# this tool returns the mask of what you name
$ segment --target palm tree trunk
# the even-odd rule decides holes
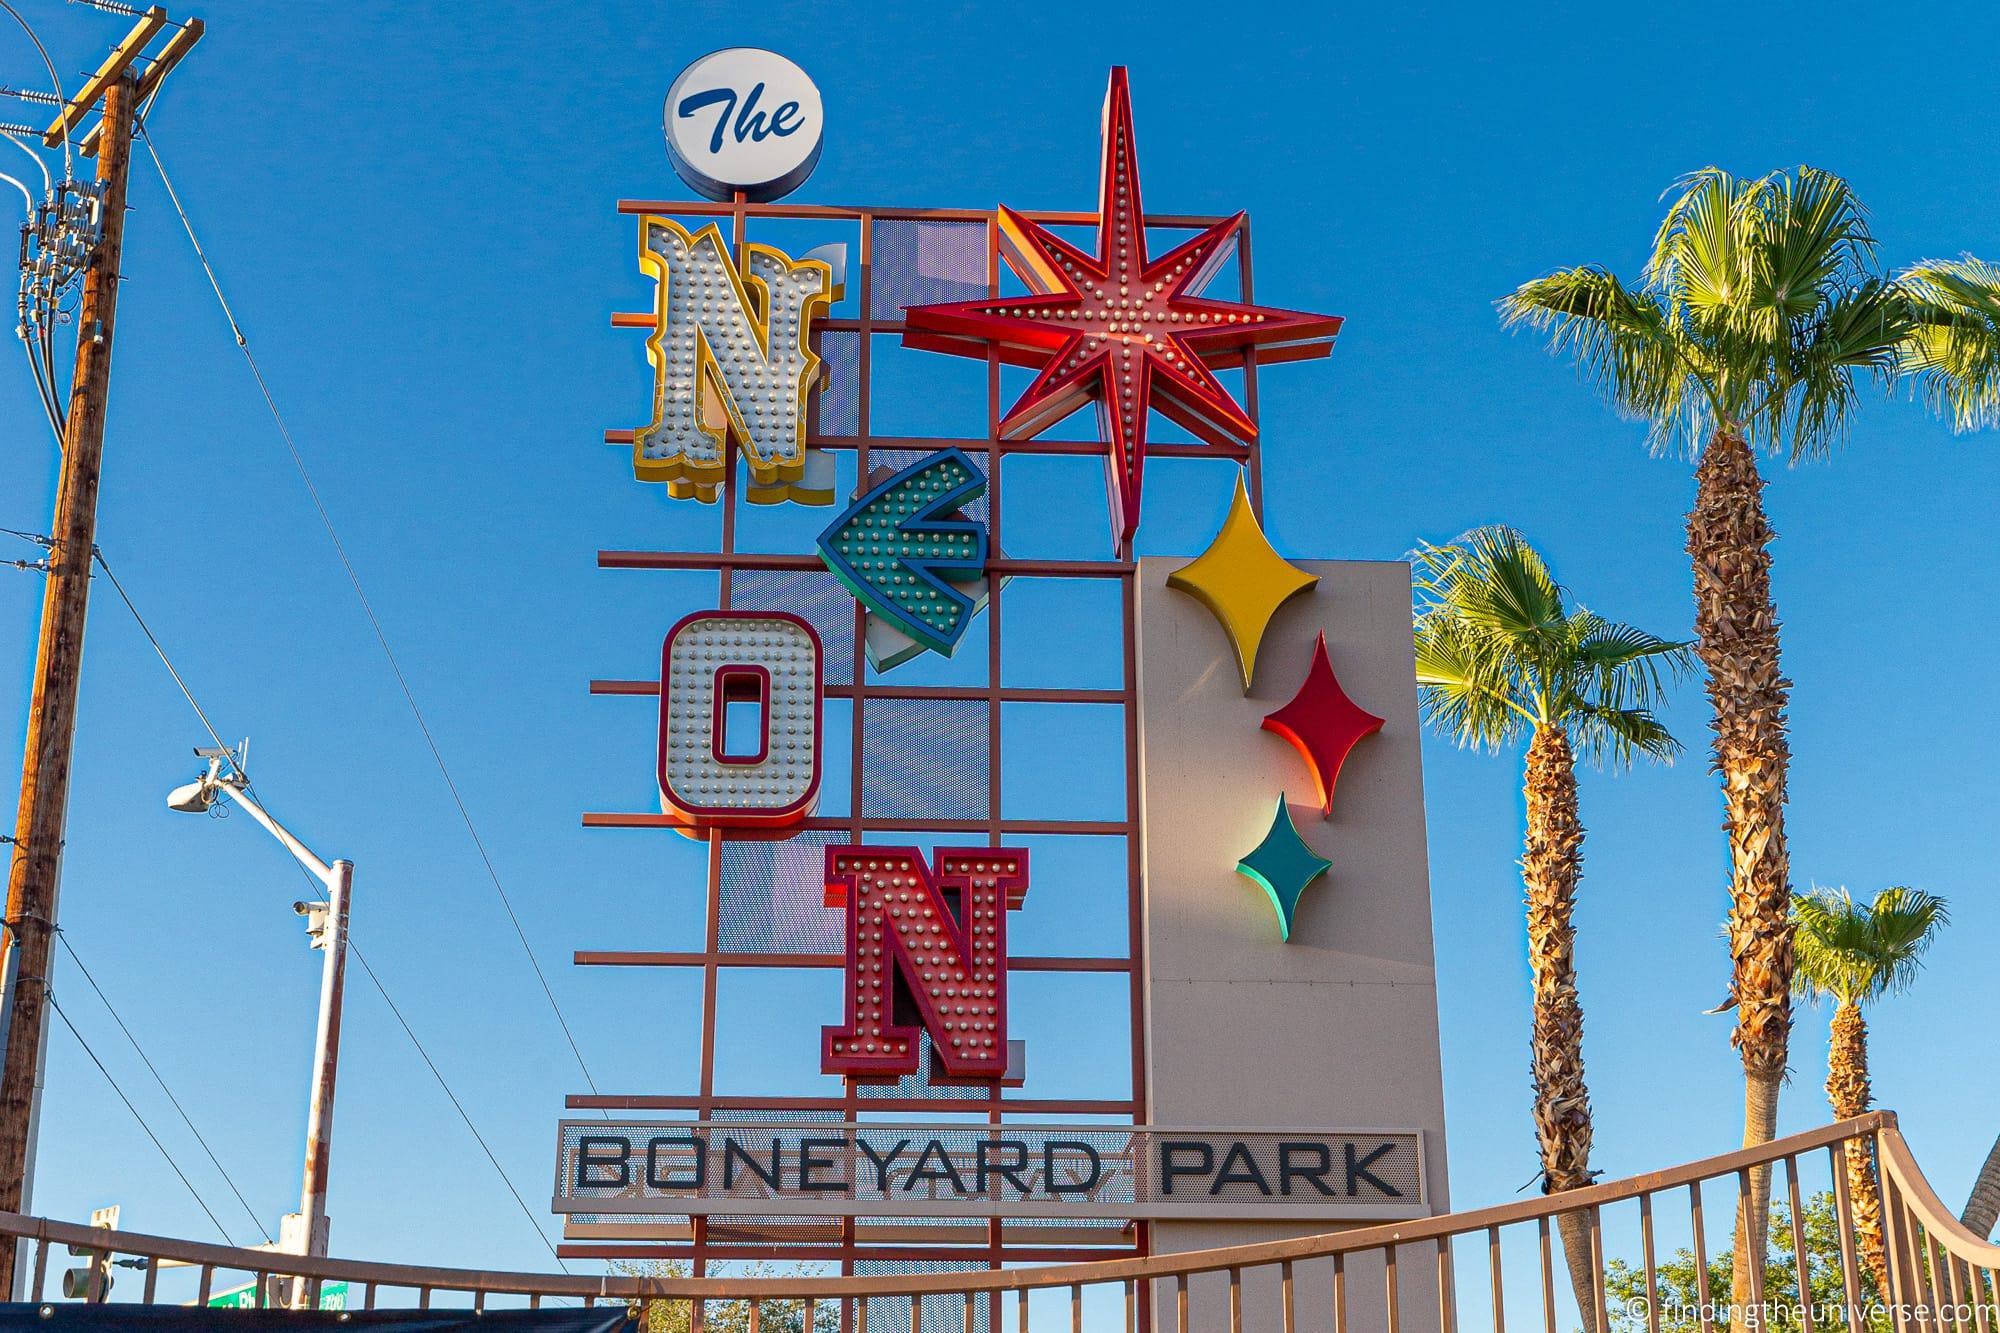
[[[1745,1330],[1763,1330],[1770,1324],[1768,1313],[1757,1298],[1765,1291],[1764,1272],[1767,1262],[1768,1219],[1770,1203],[1770,1170],[1766,1167],[1749,1170],[1748,1193],[1737,1209],[1732,1264],[1731,1303]],[[1744,1145],[1751,1146],[1769,1142],[1775,1135],[1780,1079],[1746,1072]]]
[[[1865,1021],[1857,1003],[1843,1000],[1836,1008],[1832,1021],[1826,1089],[1836,1119],[1848,1119],[1865,1113],[1872,1101],[1867,1062],[1867,1035]],[[1866,1140],[1850,1140],[1843,1148],[1855,1239],[1861,1258],[1874,1279],[1877,1293],[1888,1292],[1888,1279],[1881,1221],[1881,1202],[1870,1149]]]
[[[1697,496],[1687,527],[1695,590],[1697,650],[1705,666],[1713,712],[1714,766],[1722,779],[1731,863],[1729,934],[1737,1021],[1731,1038],[1743,1062],[1746,1082],[1744,1145],[1755,1146],[1774,1138],[1778,1097],[1787,1062],[1793,957],[1788,856],[1783,825],[1788,759],[1785,712],[1790,684],[1780,671],[1778,625],[1770,589],[1768,545],[1775,537],[1762,510],[1762,479],[1754,456],[1739,431],[1727,426],[1714,432],[1696,470]],[[1753,1264],[1762,1264],[1768,1225],[1770,1174],[1768,1166],[1751,1172],[1751,1190],[1739,1214],[1731,1293],[1739,1310],[1749,1310]]]
[[[1996,1139],[1977,1176],[1961,1219],[1966,1227],[1982,1238],[1989,1238],[2000,1215],[2000,1137]]]
[[[1534,1113],[1546,1194],[1589,1185],[1592,1124],[1582,1058],[1582,1012],[1575,981],[1572,911],[1580,872],[1584,831],[1579,819],[1573,754],[1565,733],[1558,727],[1538,728],[1527,752],[1524,785],[1527,820],[1522,865],[1532,986],[1531,1073],[1535,1097]],[[1557,1221],[1584,1333],[1598,1333],[1595,1315],[1596,1265],[1583,1212],[1559,1215]]]

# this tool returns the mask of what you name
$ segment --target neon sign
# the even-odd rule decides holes
[[[949,657],[982,603],[961,586],[983,579],[989,541],[984,525],[954,515],[986,490],[986,479],[963,451],[955,447],[938,451],[869,488],[820,536],[819,549],[828,568],[868,610],[907,640]]]
[[[1345,1216],[1392,1218],[1417,1214],[1426,1200],[1422,1135],[1414,1130],[1241,1129],[1217,1126],[1006,1125],[728,1120],[604,1120],[566,1120],[559,1128],[555,1211],[600,1216],[725,1215],[782,1206],[788,1215],[837,1217],[858,1212],[904,1218],[947,1217],[1213,1218],[1223,1208],[1232,1217],[1323,1218],[1332,1204]]]
[[[751,202],[782,198],[803,183],[817,164],[823,141],[823,116],[820,92],[798,64],[777,53],[758,48],[737,47],[713,52],[692,63],[676,78],[667,95],[664,129],[670,158],[678,174],[705,197],[727,202],[739,191]]]
[[[708,611],[685,616],[665,637],[661,654],[658,774],[663,810],[692,829],[712,826],[782,828],[802,820],[815,804],[821,777],[820,748],[823,678],[821,641],[806,620],[784,612]],[[751,705],[757,718],[754,743],[745,743],[730,725],[731,704]]]
[[[990,848],[938,849],[935,872],[916,848],[837,846],[826,849],[825,904],[846,911],[846,1021],[823,1029],[822,1070],[860,1081],[890,1081],[919,1071],[918,1029],[929,1034],[941,1081],[1019,1084],[1007,1039],[1007,913],[1022,906],[1028,887],[1028,854],[1025,850]]]
[[[997,228],[1007,262],[1031,295],[907,307],[905,345],[983,359],[991,346],[1003,361],[1038,369],[1037,376],[999,423],[1005,438],[1033,437],[1094,401],[1107,449],[1108,492],[1114,537],[1129,540],[1139,525],[1149,412],[1154,408],[1212,445],[1246,445],[1257,437],[1256,423],[1219,382],[1210,367],[1258,347],[1265,362],[1327,355],[1341,322],[1333,317],[1201,297],[1206,284],[1234,257],[1246,217],[1240,213],[1200,232],[1162,256],[1150,258],[1126,69],[1114,67],[1105,103],[1096,255],[1089,254],[1010,208],[998,209]]]
[[[812,326],[842,294],[836,262],[844,266],[843,254],[822,252],[796,260],[767,245],[745,244],[738,266],[715,223],[692,234],[670,219],[648,216],[641,221],[640,265],[656,282],[655,326],[645,345],[655,373],[653,419],[633,437],[633,471],[638,480],[665,483],[672,497],[714,503],[726,473],[726,445],[734,440],[751,475],[745,498],[754,503],[831,504],[834,493],[832,459],[806,447],[806,397],[822,375],[822,360],[810,348]]]

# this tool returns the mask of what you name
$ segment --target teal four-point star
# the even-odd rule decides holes
[[[1284,795],[1280,794],[1271,827],[1260,844],[1238,862],[1237,871],[1260,886],[1270,899],[1278,919],[1282,938],[1288,942],[1298,902],[1305,889],[1331,866],[1331,862],[1317,855],[1303,840],[1292,821]]]

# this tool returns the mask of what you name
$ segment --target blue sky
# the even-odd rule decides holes
[[[697,920],[689,857],[664,837],[579,830],[580,809],[646,807],[651,783],[644,705],[584,695],[590,676],[642,675],[662,629],[704,597],[692,579],[595,570],[596,548],[700,545],[709,520],[636,485],[599,432],[636,421],[648,391],[637,338],[605,320],[647,299],[616,198],[679,195],[658,135],[659,97],[682,64],[716,45],[770,44],[799,58],[824,90],[830,130],[805,201],[1082,209],[1093,197],[1106,67],[1129,64],[1150,208],[1254,215],[1260,297],[1348,318],[1334,357],[1262,377],[1271,533],[1289,555],[1379,559],[1496,519],[1524,528],[1588,605],[1669,635],[1692,619],[1680,525],[1692,484],[1531,341],[1498,330],[1492,299],[1557,262],[1637,267],[1672,179],[1708,162],[1751,173],[1809,161],[1853,180],[1890,260],[2000,248],[1991,195],[2000,91],[1974,79],[1884,97],[1900,34],[1861,5],[1658,8],[1100,5],[1074,33],[1002,5],[213,5],[210,34],[155,111],[154,133],[601,1085],[661,1091],[691,1082],[692,975],[571,968],[572,948],[683,947]],[[555,1120],[581,1078],[152,173],[136,171],[99,541],[224,732],[252,734],[259,789],[322,853],[356,860],[355,935],[542,1220]],[[1969,1037],[1992,1004],[1995,710],[1977,704],[1999,588],[1984,546],[2000,482],[1996,441],[1954,437],[1908,402],[1871,399],[1831,463],[1771,473],[1777,592],[1794,692],[1791,844],[1798,883],[1915,884],[1950,897],[1955,917],[1917,988],[1874,1017],[1876,1088],[1953,1204],[1999,1130],[2000,1075]],[[65,927],[265,1222],[293,1207],[317,968],[289,906],[304,886],[247,819],[217,825],[164,811],[202,733],[127,615],[100,588],[92,620],[62,912]],[[1688,684],[1668,715],[1691,755],[1671,770],[1585,778],[1580,961],[1600,1168],[1617,1176],[1726,1149],[1740,1132],[1740,1074],[1723,1019],[1700,1015],[1723,994],[1724,851],[1698,687]],[[1429,744],[1426,773],[1454,1201],[1499,1202],[1531,1177],[1517,762]],[[339,1252],[504,1267],[546,1267],[548,1258],[365,979],[354,979],[344,1051],[332,1210]],[[134,1229],[208,1237],[212,1229],[66,1033],[53,1035],[37,1209],[69,1218],[115,1200]],[[240,1242],[255,1232],[64,959],[56,993]],[[44,531],[55,461],[22,366],[0,362],[1,526]],[[1012,485],[1010,549],[1095,539],[1100,505],[1028,467]],[[18,754],[40,581],[0,577],[0,750]],[[1191,553],[1217,526],[1226,492],[1164,468],[1149,487],[1145,549]],[[29,10],[68,72],[95,62],[117,19],[45,0]],[[1823,1122],[1824,1012],[1801,1011],[1783,1126]],[[1970,50],[1995,37],[1991,12],[1964,4],[1930,17]],[[1100,659],[1020,663],[1031,683],[1105,683]],[[794,1062],[736,1052],[722,1086],[782,1083]],[[36,81],[27,45],[0,36],[8,82]]]

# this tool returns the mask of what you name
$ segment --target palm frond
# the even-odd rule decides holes
[[[1593,265],[1556,271],[1523,284],[1498,302],[1504,328],[1524,327],[1548,333],[1551,353],[1571,355],[1581,374],[1615,410],[1628,417],[1652,423],[1657,443],[1665,444],[1680,433],[1683,423],[1700,405],[1686,400],[1692,377],[1681,359],[1688,349],[1674,336],[1661,300],[1645,290],[1628,288],[1611,272]]]
[[[1575,664],[1590,678],[1590,694],[1596,702],[1610,708],[1648,712],[1659,705],[1667,680],[1685,678],[1696,668],[1691,643],[1666,640],[1633,626],[1608,620],[1585,610],[1572,616]]]
[[[1458,539],[1463,555],[1452,562],[1447,594],[1464,620],[1492,632],[1524,640],[1541,639],[1558,632],[1564,620],[1562,593],[1540,555],[1515,530],[1497,526],[1474,530]]]
[[[1954,429],[1962,432],[2000,423],[2000,269],[1969,254],[1955,260],[1926,260],[1900,273],[1896,283],[1908,303],[1911,329],[1897,356],[1896,371],[1914,378],[1920,395],[1931,410],[1950,419]]]
[[[1950,922],[1948,904],[1942,897],[1905,886],[1893,886],[1878,893],[1870,909],[1880,953],[1881,982],[1876,994],[1895,994],[1907,989],[1921,969],[1922,957],[1942,927]]]
[[[1768,181],[1741,181],[1717,167],[1706,167],[1683,178],[1656,235],[1644,274],[1648,288],[1666,297],[1671,311],[1683,311],[1699,322],[1725,321],[1744,298],[1749,273],[1744,248],[1746,217],[1755,207]]]
[[[1760,403],[1760,436],[1767,441],[1790,439],[1793,461],[1822,458],[1844,439],[1859,398],[1855,380],[1864,373],[1887,388],[1913,329],[1910,306],[1895,285],[1879,278],[1864,278],[1832,295],[1812,315],[1804,335],[1788,343],[1789,362],[1783,373],[1772,375],[1773,388],[1782,388],[1785,396]]]
[[[1881,890],[1870,904],[1857,904],[1846,889],[1817,888],[1794,896],[1795,948],[1794,989],[1808,998],[1830,997],[1839,1002],[1864,1003],[1907,988],[1921,969],[1922,956],[1950,916],[1943,898],[1901,885]]]
[[[1650,710],[1639,708],[1616,708],[1601,703],[1580,706],[1570,714],[1570,734],[1577,753],[1588,762],[1601,765],[1629,766],[1635,757],[1644,757],[1657,762],[1672,763],[1683,747]]]
[[[1421,711],[1434,728],[1452,738],[1461,748],[1496,750],[1518,740],[1534,721],[1515,694],[1514,683],[1506,675],[1503,662],[1486,650],[1479,636],[1460,623],[1438,618],[1417,623],[1415,645],[1416,671]]]
[[[1554,351],[1570,353],[1616,408],[1650,421],[1655,445],[1698,449],[1712,427],[1739,429],[1756,447],[1802,459],[1821,456],[1843,437],[1865,377],[1888,383],[1910,343],[1910,306],[1900,285],[1887,283],[1875,270],[1875,245],[1864,211],[1846,180],[1803,165],[1792,172],[1745,179],[1709,166],[1676,183],[1637,289],[1627,288],[1599,266],[1568,268],[1526,284],[1500,303],[1504,323],[1546,330]],[[2000,353],[1992,369],[1964,390],[1972,412],[2000,413]],[[1908,351],[1938,364],[1951,355],[1940,345]],[[1938,380],[1939,395],[1952,394],[1951,382]]]
[[[1565,593],[1538,552],[1516,530],[1498,526],[1473,530],[1450,544],[1422,546],[1414,555],[1415,637],[1420,704],[1432,726],[1465,747],[1496,749],[1541,726],[1561,727],[1583,758],[1628,765],[1636,755],[1667,759],[1679,748],[1652,712],[1662,688],[1662,671],[1678,675],[1691,666],[1687,647],[1565,605]]]
[[[1764,308],[1773,334],[1816,316],[1832,295],[1870,279],[1875,245],[1859,201],[1843,178],[1803,165],[1793,176],[1775,178],[1757,217],[1753,264],[1756,285],[1751,304]]]

